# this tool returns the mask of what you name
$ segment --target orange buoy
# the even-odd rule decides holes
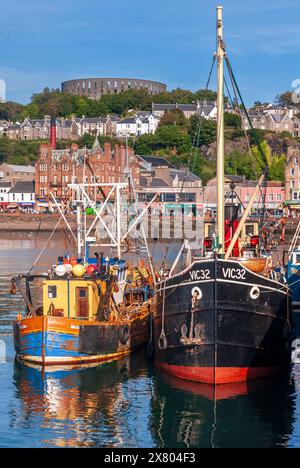
[[[71,257],[70,261],[69,262],[73,267],[78,264],[78,263],[75,257]]]

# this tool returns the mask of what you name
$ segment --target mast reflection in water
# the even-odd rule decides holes
[[[286,447],[293,430],[295,403],[295,387],[294,380],[288,379],[259,381],[249,384],[236,384],[214,387],[180,380],[164,374],[158,374],[156,380],[152,408],[151,424],[155,431],[156,444],[161,447],[173,447],[190,448],[201,447]]]
[[[63,371],[54,370],[45,372],[14,362],[12,323],[18,310],[22,310],[22,300],[18,297],[11,299],[7,293],[9,289],[9,279],[21,268],[27,272],[44,244],[38,235],[38,239],[0,239],[0,339],[5,341],[7,348],[6,363],[0,365],[0,447],[157,447],[176,448],[249,446],[253,447],[300,446],[300,367],[294,366],[292,377],[275,381],[260,381],[250,385],[219,387],[217,394],[212,393],[212,388],[170,378],[155,371],[143,351],[128,358],[92,368]],[[61,252],[60,239],[54,239],[46,253],[45,266]]]
[[[42,372],[38,369],[15,362],[14,381],[17,390],[16,397],[22,401],[21,415],[15,412],[11,422],[13,426],[20,425],[33,435],[32,445],[71,447],[154,447],[177,448],[218,447],[287,447],[293,430],[295,403],[295,381],[288,377],[275,380],[260,381],[249,384],[238,384],[216,387],[201,385],[183,381],[158,373],[154,373],[148,368],[145,353],[139,353],[121,361],[117,361],[94,368],[77,370]],[[38,440],[34,439],[35,431],[38,435]]]

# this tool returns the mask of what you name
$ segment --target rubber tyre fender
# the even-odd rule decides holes
[[[121,343],[121,344],[125,345],[127,344],[130,337],[130,327],[127,325],[123,325],[119,327],[118,334],[119,340]]]

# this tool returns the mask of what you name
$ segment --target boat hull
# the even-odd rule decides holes
[[[91,322],[59,317],[47,317],[47,316],[27,318],[14,322],[14,343],[17,356],[21,360],[41,365],[79,365],[107,361],[120,358],[143,346],[147,343],[149,334],[148,316],[146,315],[135,320],[122,323]]]
[[[238,262],[221,260],[202,260],[194,263],[189,269],[159,285],[156,299],[157,303],[153,322],[155,357],[157,366],[166,372],[180,378],[208,384],[220,384],[245,381],[278,373],[290,364],[290,349],[293,336],[292,331],[292,318],[289,291],[285,286],[251,272]]]

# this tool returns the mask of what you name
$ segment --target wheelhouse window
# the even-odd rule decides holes
[[[52,299],[57,298],[57,287],[52,285],[50,286],[48,286],[48,298]]]

